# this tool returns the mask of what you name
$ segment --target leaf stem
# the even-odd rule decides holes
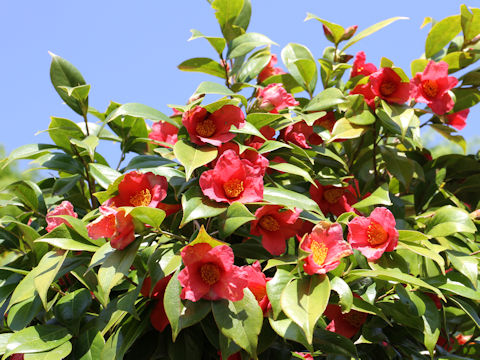
[[[91,135],[90,134],[88,124],[87,114],[84,111],[83,116],[83,117],[85,124],[85,125],[87,136]]]
[[[85,175],[87,182],[89,190],[92,209],[98,207],[98,202],[94,195],[93,195],[95,191],[95,183],[89,171],[88,163],[83,158],[78,151],[77,147],[76,146],[72,144],[72,148],[76,156],[78,157],[85,169]]]

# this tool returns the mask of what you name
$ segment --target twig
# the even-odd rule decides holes
[[[90,134],[89,132],[88,123],[87,114],[85,113],[83,113],[83,117],[85,124],[87,136],[91,135]]]
[[[92,207],[92,208],[96,208],[98,207],[98,203],[97,199],[93,195],[95,191],[95,183],[93,179],[91,177],[88,167],[88,165],[78,151],[78,150],[75,145],[72,144],[72,148],[75,154],[79,159],[82,163],[85,169],[86,178],[89,190]]]

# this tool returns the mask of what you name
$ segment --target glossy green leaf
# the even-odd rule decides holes
[[[222,237],[226,237],[230,235],[237,229],[244,224],[256,219],[255,216],[250,212],[246,206],[239,202],[235,202],[228,207],[225,217],[225,221],[221,225],[220,230]]]
[[[445,138],[454,143],[460,146],[465,154],[466,154],[467,148],[467,144],[463,136],[459,135],[451,135],[457,131],[446,125],[438,124],[433,124],[429,126]]]
[[[85,149],[88,153],[90,157],[90,158],[93,162],[95,158],[95,150],[98,145],[99,145],[99,138],[93,135],[88,135],[85,139],[81,140],[74,139],[70,139],[70,142],[76,146]]]
[[[182,203],[183,213],[182,220],[180,226],[181,227],[190,222],[196,219],[213,217],[219,215],[227,210],[227,206],[224,204],[218,203],[209,199],[203,195],[199,189],[195,187],[193,187],[183,194],[182,199]]]
[[[435,211],[434,217],[427,223],[426,234],[433,237],[443,236],[442,237],[454,234],[458,232],[472,233],[476,233],[476,228],[466,211],[452,206],[445,206]]]
[[[315,349],[319,349],[323,352],[332,355],[337,354],[343,357],[352,358],[358,359],[358,356],[355,345],[353,344],[351,340],[339,334],[320,328],[316,328],[313,340],[313,345]]]
[[[299,279],[295,279],[288,283],[281,295],[281,305],[283,312],[304,330],[308,343],[312,343],[314,329],[318,320],[323,313],[327,305],[330,294],[330,283],[328,277],[321,275],[314,275]]]
[[[424,343],[426,347],[429,352],[431,357],[433,357],[435,346],[436,346],[442,325],[441,324],[441,317],[440,313],[436,307],[434,302],[431,298],[424,294],[420,293],[416,294],[425,304],[425,312],[421,315],[424,325],[423,334],[424,332]]]
[[[71,353],[72,349],[72,344],[68,341],[58,347],[49,351],[45,352],[34,353],[26,354],[24,356],[24,360],[60,360],[64,359]]]
[[[54,143],[58,146],[66,150],[67,152],[72,153],[71,139],[81,140],[85,137],[84,133],[78,125],[72,121],[64,118],[51,117],[51,121],[49,125],[48,131],[51,138]]]
[[[444,274],[445,268],[445,262],[442,256],[441,256],[436,252],[429,249],[416,242],[411,242],[403,240],[399,242],[399,249],[403,248],[418,254],[426,258],[431,259],[437,263]]]
[[[225,39],[217,37],[212,37],[203,35],[200,31],[193,29],[189,31],[191,31],[192,35],[188,40],[189,41],[200,38],[204,38],[208,41],[218,54],[222,54],[223,51],[226,45],[226,43]]]
[[[60,298],[54,308],[55,317],[68,328],[72,329],[74,333],[78,333],[80,322],[82,318],[92,303],[92,297],[89,290],[85,288],[81,288],[66,295]]]
[[[104,122],[108,123],[122,117],[129,116],[133,117],[138,118],[148,119],[154,122],[160,121],[164,121],[178,127],[178,124],[172,119],[161,112],[153,108],[143,104],[135,103],[127,103],[120,106],[110,113]]]
[[[314,182],[310,174],[305,170],[295,165],[288,163],[278,163],[270,162],[269,166],[268,167],[275,170],[286,173],[296,175],[301,177],[306,181],[311,183],[314,184]]]
[[[381,29],[398,20],[409,19],[405,17],[394,17],[382,21],[367,28],[367,29],[363,30],[350,39],[341,50],[341,52],[343,52],[348,48],[364,38],[372,34]]]
[[[12,295],[7,309],[15,304],[16,304],[31,298],[35,295],[36,289],[35,291],[34,280],[36,276],[36,271],[32,270],[19,282]]]
[[[471,54],[460,51],[455,51],[457,52],[452,52],[448,54],[440,60],[448,63],[448,72],[451,73],[461,70],[472,64],[475,60],[475,57]]]
[[[63,254],[54,251],[50,251],[42,257],[38,265],[35,269],[36,275],[34,281],[34,285],[42,301],[44,308],[47,309],[47,292],[58,273],[68,253],[68,251]]]
[[[185,61],[178,65],[178,68],[183,71],[200,72],[208,74],[219,77],[225,79],[225,69],[217,62],[209,58],[193,58]]]
[[[322,19],[315,15],[310,13],[307,13],[307,15],[304,21],[310,20],[311,19],[315,19],[322,23],[324,25],[331,31],[334,41],[335,44],[338,44],[341,40],[345,32],[345,29],[340,25],[330,22],[326,20]]]
[[[8,310],[7,324],[10,329],[14,331],[19,331],[23,329],[29,325],[35,317],[39,315],[42,311],[42,302],[38,296],[33,297],[28,299],[14,305]]]
[[[314,97],[309,102],[304,109],[304,111],[317,111],[326,110],[334,106],[345,102],[345,97],[340,89],[334,88],[327,88],[318,94]]]
[[[76,240],[68,238],[55,238],[46,237],[36,240],[36,242],[42,242],[47,243],[57,248],[65,250],[80,251],[96,252],[99,248],[91,243]]]
[[[450,41],[454,39],[457,34],[461,31],[460,15],[453,15],[445,18],[435,24],[430,31],[427,37],[425,45],[425,56],[429,58],[433,57],[436,53],[443,49]]]
[[[7,186],[7,190],[12,194],[16,196],[29,208],[33,210],[38,211],[41,204],[40,195],[41,197],[41,192],[37,185],[29,181],[25,181],[21,180],[10,184]],[[42,204],[44,208],[46,204]]]
[[[452,296],[448,299],[453,302],[459,307],[470,317],[477,327],[478,328],[480,328],[480,318],[478,308],[478,304],[473,305],[472,303],[466,300],[456,297]],[[476,305],[477,309],[474,309]]]
[[[94,328],[88,330],[80,333],[77,340],[75,350],[75,355],[77,359],[82,360],[94,360],[101,359],[101,353],[104,347],[105,342],[103,337],[99,331]]]
[[[464,37],[464,44],[469,44],[474,37],[480,33],[480,9],[476,8],[471,8],[469,9],[466,5],[462,4],[461,7],[461,26],[463,31]]]
[[[428,60],[426,59],[416,59],[411,62],[411,71],[412,77],[416,77],[414,76],[418,73],[422,73],[426,67],[428,63]]]
[[[281,304],[280,302],[282,293],[287,284],[289,283],[293,276],[290,272],[283,269],[277,268],[275,275],[271,280],[267,282],[266,286],[268,297],[272,307],[273,318],[276,319],[282,311]]]
[[[446,252],[449,259],[453,267],[468,278],[472,283],[474,287],[477,287],[478,277],[478,271],[479,263],[477,258],[470,255],[471,254],[466,254],[458,251],[452,250],[447,250]]]
[[[399,241],[418,242],[420,242],[424,240],[428,240],[430,238],[429,236],[417,231],[409,230],[398,230],[399,236]]]
[[[186,176],[186,180],[188,181],[192,174],[194,170],[204,165],[209,163],[214,160],[217,156],[218,152],[216,148],[211,146],[205,146],[197,148],[189,144],[184,141],[180,140],[175,144],[174,148],[174,152],[175,156],[185,168]]]
[[[281,205],[291,208],[295,207],[300,209],[313,211],[321,214],[321,211],[316,202],[312,200],[308,197],[302,194],[293,191],[280,188],[265,187],[263,197],[264,201],[274,204]]]
[[[165,211],[160,209],[144,206],[138,206],[131,209],[129,213],[133,218],[143,223],[151,226],[156,229],[159,229],[165,217]]]
[[[226,58],[231,59],[245,55],[257,47],[263,46],[278,45],[264,35],[257,33],[246,33],[233,39],[229,47],[229,51]]]
[[[237,81],[240,82],[246,83],[257,77],[260,73],[269,63],[271,58],[271,54],[265,50],[254,56],[253,55],[243,64],[238,73],[237,77]]]
[[[233,302],[226,300],[221,300],[212,302],[212,309],[215,320],[221,332],[227,337],[231,339],[250,354],[254,359],[257,359],[257,354],[258,336],[261,330],[263,321],[263,313],[254,295],[246,288],[244,291],[244,296],[242,300]]]
[[[98,183],[101,186],[105,189],[108,189],[109,185],[113,184],[118,177],[122,175],[122,174],[115,170],[107,166],[96,163],[90,163],[89,166],[90,172],[93,177]]]
[[[371,195],[360,201],[351,206],[357,209],[368,207],[375,205],[384,205],[388,206],[392,205],[389,194],[388,185],[387,183],[384,183],[374,191]]]
[[[387,170],[403,184],[407,188],[409,187],[414,174],[415,168],[414,170],[413,160],[407,158],[405,154],[400,152],[395,149],[384,146],[380,146],[380,150],[383,158],[386,164]]]
[[[293,77],[304,89],[311,93],[315,90],[318,74],[315,59],[308,48],[300,44],[290,43],[283,48],[281,54],[282,60]],[[309,71],[304,71],[307,69],[305,62],[310,63]],[[303,62],[298,63],[299,60],[306,60]]]
[[[455,95],[456,99],[455,104],[453,111],[454,113],[465,109],[470,108],[480,102],[480,91],[476,88],[456,88],[452,90]]]
[[[357,138],[361,136],[366,132],[367,128],[363,126],[356,125],[349,122],[347,118],[342,118],[337,120],[332,131],[332,137],[328,142],[330,143],[338,139],[352,139]]]
[[[240,16],[242,12],[244,5],[244,0],[214,0],[211,4],[212,8],[216,10],[215,15],[219,24],[223,34],[228,43],[245,32],[246,28],[243,28],[237,24],[237,20]],[[245,25],[249,25],[247,21]]]
[[[339,277],[334,277],[331,281],[331,290],[336,292],[339,297],[339,304],[341,307],[343,313],[349,312],[352,306],[353,302],[353,295],[351,290],[347,283],[343,279]]]
[[[313,352],[313,347],[308,343],[304,332],[296,323],[289,318],[282,314],[278,319],[274,319],[271,317],[269,317],[269,322],[273,330],[281,337],[287,340],[291,340],[304,345],[306,349],[311,349]]]
[[[86,84],[88,85],[81,85],[73,87],[65,86],[60,86],[56,87],[66,92],[67,95],[74,98],[80,102],[85,102],[88,98],[88,97],[90,90],[90,85]]]

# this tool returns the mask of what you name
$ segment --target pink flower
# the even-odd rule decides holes
[[[244,266],[243,269],[246,272],[248,280],[248,287],[255,297],[262,310],[265,317],[271,306],[270,302],[267,295],[266,285],[270,278],[267,278],[261,269],[260,263],[257,261],[249,266]]]
[[[218,146],[233,139],[237,135],[229,131],[232,125],[238,128],[244,127],[245,122],[245,117],[242,111],[239,107],[232,105],[225,105],[211,114],[204,108],[198,106],[184,113],[182,119],[182,123],[186,128],[190,136],[190,140],[194,143],[198,145],[210,144],[214,146]]]
[[[399,234],[395,227],[396,223],[395,219],[390,211],[382,206],[374,209],[368,218],[361,216],[354,218],[348,225],[349,230],[348,237],[348,241],[354,249],[358,249],[369,261],[374,261],[380,258],[385,251],[392,251],[397,247]]]
[[[306,360],[314,360],[313,356],[311,354],[303,352],[295,352],[295,354],[300,356],[304,358]]]
[[[326,328],[326,330],[337,333],[346,337],[351,338],[356,335],[366,321],[367,317],[367,314],[355,310],[351,310],[350,312],[343,314],[341,310],[341,307],[337,305],[329,304],[325,310],[324,314],[330,321]],[[354,294],[354,296],[359,297],[358,295]]]
[[[273,53],[269,62],[266,67],[262,70],[258,76],[258,82],[260,83],[272,76],[281,74],[285,74],[285,72],[280,68],[274,66],[277,64],[277,56]]]
[[[345,212],[355,211],[354,210],[351,205],[357,202],[354,189],[351,185],[346,187],[339,187],[331,185],[322,185],[317,181],[315,181],[317,187],[310,185],[310,197],[317,203],[324,214],[330,213],[338,217],[340,215]]]
[[[117,209],[114,207],[100,206],[99,210],[102,215],[94,221],[87,225],[88,235],[93,239],[106,238],[110,238],[110,241],[112,248],[122,250],[135,240],[133,219],[132,219],[131,215],[125,215],[125,209]]]
[[[301,249],[310,254],[304,261],[303,266],[306,273],[310,275],[317,274],[325,274],[330,271],[335,269],[340,264],[340,259],[353,254],[351,246],[343,238],[343,231],[341,225],[337,223],[331,224],[327,222],[319,222],[313,229],[311,233],[304,238],[300,245]]]
[[[261,201],[263,198],[263,177],[259,170],[251,165],[250,161],[241,158],[232,150],[227,150],[219,158],[213,170],[209,170],[202,173],[200,177],[199,183],[203,193],[205,195],[212,200],[219,202],[227,202],[230,204],[237,201],[243,203]]]
[[[299,102],[295,100],[293,96],[286,91],[281,84],[275,83],[271,84],[264,88],[259,90],[257,95],[260,109],[271,112],[271,113],[275,113],[290,106],[295,106],[299,105]]]
[[[242,299],[244,295],[243,290],[248,284],[246,272],[238,266],[233,265],[234,259],[234,255],[232,249],[226,245],[222,245],[214,247],[206,243],[198,243],[194,245],[189,245],[183,248],[181,254],[185,268],[180,271],[178,279],[182,287],[181,298],[190,300],[195,302],[203,298],[209,300],[227,299],[231,301],[237,301]]]
[[[443,61],[436,63],[431,59],[422,73],[417,73],[410,83],[410,94],[417,102],[426,103],[437,115],[442,115],[453,109],[454,103],[448,91],[457,85],[458,81],[455,77],[448,76],[448,64]]]
[[[373,94],[390,103],[404,104],[409,98],[409,94],[410,86],[409,82],[403,82],[398,74],[392,68],[381,68],[380,70],[370,75],[369,82],[371,85],[371,90]]]
[[[451,114],[446,115],[446,117],[448,121],[448,125],[452,126],[458,130],[462,130],[466,125],[466,118],[467,118],[470,111],[470,109],[464,109],[464,110]]]
[[[146,206],[156,208],[161,208],[161,202],[167,195],[168,184],[166,178],[163,176],[156,175],[150,172],[146,173],[141,173],[137,171],[126,173],[118,186],[118,195],[112,198],[105,203],[105,205],[118,207],[125,206]]]
[[[152,124],[152,129],[148,136],[150,139],[170,144],[174,146],[177,141],[178,128],[171,124],[163,121],[159,121]],[[159,146],[167,147],[163,145]]]
[[[209,164],[209,167],[214,167],[221,156],[224,152],[228,150],[232,150],[239,155],[240,159],[248,160],[251,166],[257,169],[259,173],[263,176],[269,164],[268,159],[263,156],[256,151],[248,149],[241,154],[239,154],[240,151],[238,143],[232,142],[228,142],[218,147],[218,153],[217,158]]]
[[[356,54],[351,73],[351,78],[361,75],[366,76],[368,76],[373,73],[377,71],[377,70],[376,66],[372,63],[365,63],[366,59],[366,54],[362,51],[361,51]]]
[[[256,219],[251,222],[251,234],[263,237],[262,238],[262,244],[265,249],[273,255],[279,255],[285,252],[286,245],[285,241],[289,238],[295,235],[300,225],[297,221],[301,211],[299,210],[294,211],[288,210],[280,211],[284,207],[277,205],[266,205],[257,209],[255,213]]]
[[[46,218],[47,226],[46,231],[51,232],[55,228],[59,226],[64,222],[67,226],[71,226],[70,225],[67,220],[56,216],[59,215],[68,215],[77,218],[78,216],[74,211],[73,205],[68,201],[62,201],[62,203],[47,213]]]

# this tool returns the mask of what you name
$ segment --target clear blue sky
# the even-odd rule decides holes
[[[204,0],[163,1],[159,0],[129,1],[124,0],[80,1],[50,0],[46,1],[4,0],[0,2],[0,30],[1,42],[0,73],[1,77],[0,97],[2,129],[0,137],[8,152],[23,144],[49,141],[47,134],[33,135],[38,131],[47,129],[51,116],[66,117],[78,122],[82,120],[67,107],[53,89],[49,77],[50,57],[46,51],[52,51],[73,63],[92,87],[90,93],[90,105],[103,111],[111,100],[122,103],[131,102],[144,103],[170,115],[168,104],[184,104],[201,81],[218,79],[207,75],[180,71],[175,66],[189,58],[202,56],[215,58],[215,53],[203,39],[187,42],[191,29],[197,29],[207,35],[220,36],[220,31],[209,3]],[[388,57],[410,74],[410,61],[423,54],[424,40],[429,28],[419,29],[423,19],[428,16],[438,19],[458,13],[462,3],[474,7],[480,7],[480,1],[433,0],[397,1],[373,0],[364,1],[286,0],[252,0],[253,12],[249,31],[263,33],[279,44],[271,50],[278,54],[287,43],[296,42],[308,46],[316,58],[321,57],[323,49],[327,44],[320,25],[316,20],[303,21],[308,12],[346,27],[357,23],[359,30],[384,19],[395,16],[405,16],[410,18],[395,23],[350,48],[352,54],[364,49],[368,61],[378,65],[382,56]],[[480,110],[474,108],[469,117],[467,127],[460,133],[467,138],[480,133]]]

